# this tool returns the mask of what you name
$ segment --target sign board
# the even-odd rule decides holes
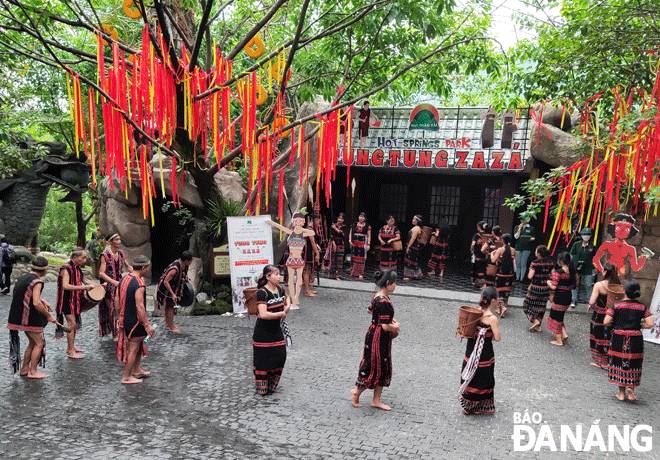
[[[649,309],[652,315],[654,322],[653,328],[649,329],[642,329],[644,340],[655,343],[660,344],[660,276],[659,276],[651,303]]]
[[[230,277],[231,271],[231,267],[229,254],[228,249],[228,244],[223,246],[213,248],[212,253],[212,270],[214,278],[225,278]]]
[[[263,216],[227,217],[228,238],[229,242],[228,247],[230,264],[233,305],[234,313],[243,313],[247,311],[244,301],[243,290],[248,287],[256,287],[257,281],[262,272],[265,265],[273,263],[272,229],[265,221],[271,217],[267,215]]]
[[[371,117],[378,119],[380,123],[377,127],[371,125],[360,133],[357,110],[354,116],[355,126],[351,143],[352,150],[342,149],[340,160],[343,165],[384,169],[424,169],[429,171],[460,170],[515,172],[524,170],[526,159],[529,153],[529,129],[530,123],[529,110],[509,111],[499,114],[488,108],[436,108],[429,104],[422,104],[414,108],[371,108]]]

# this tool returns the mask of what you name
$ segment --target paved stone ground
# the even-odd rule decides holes
[[[369,407],[371,391],[363,393],[364,408],[354,409],[349,402],[349,390],[353,388],[369,318],[366,310],[371,294],[354,291],[348,283],[340,289],[320,288],[316,300],[305,299],[301,310],[291,312],[288,321],[294,338],[278,392],[266,398],[254,394],[251,337],[255,319],[228,317],[176,317],[183,334],[175,335],[165,332],[160,317],[152,320],[159,325],[143,366],[154,373],[140,385],[120,385],[122,366],[116,361],[113,341],[98,339],[95,313],[85,313],[78,345],[87,350],[85,360],[66,359],[64,341],[53,343],[53,326],[46,329],[49,360],[46,371],[51,377],[36,382],[11,374],[7,367],[0,374],[0,459],[106,459],[136,457],[147,459],[393,459],[624,458],[658,459],[660,423],[660,348],[647,343],[643,378],[637,403],[620,403],[614,399],[615,386],[608,383],[604,372],[589,365],[587,314],[568,312],[566,323],[571,339],[562,349],[550,346],[551,333],[533,334],[527,332],[528,323],[521,310],[514,307],[502,322],[502,341],[496,344],[496,414],[492,416],[463,416],[456,398],[465,343],[455,337],[458,302],[396,295],[392,299],[403,331],[393,344],[394,374],[391,387],[384,390],[383,400],[394,409],[387,413]],[[526,411],[538,412],[557,434],[560,425],[585,425],[585,437],[592,423],[599,423],[604,434],[608,425],[652,424],[654,452],[640,453],[563,452],[513,453],[513,413]],[[0,297],[0,317],[6,318],[10,297]],[[54,284],[47,284],[45,297],[54,303]]]

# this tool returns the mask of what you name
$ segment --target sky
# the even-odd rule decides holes
[[[491,31],[501,43],[505,51],[514,45],[518,40],[527,39],[532,39],[536,36],[533,31],[523,28],[517,24],[514,18],[514,13],[519,12],[533,16],[543,20],[547,19],[546,13],[534,7],[537,3],[533,0],[526,1],[516,0],[494,0],[494,8],[491,14],[494,26]],[[548,10],[548,14],[556,16],[559,15],[559,9]],[[459,5],[461,0],[458,0]]]

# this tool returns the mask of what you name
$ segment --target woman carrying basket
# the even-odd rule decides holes
[[[465,355],[462,366],[461,381],[461,386],[459,390],[459,401],[465,414],[490,414],[495,412],[494,397],[494,369],[495,361],[492,340],[499,342],[501,338],[498,319],[493,313],[493,309],[498,305],[498,292],[494,287],[490,286],[483,289],[479,305],[483,313],[477,325],[477,333],[475,338],[468,338]]]
[[[280,285],[280,271],[275,265],[266,265],[257,283],[257,302],[258,314],[253,335],[253,368],[255,385],[258,394],[264,396],[275,391],[278,385],[286,359],[286,343],[282,327],[281,321],[285,319],[290,307],[290,300]]]
[[[589,303],[589,309],[593,309],[593,312],[590,325],[590,348],[593,361],[590,365],[607,369],[608,359],[608,353],[610,342],[610,333],[609,328],[604,325],[606,311],[609,307],[608,302],[608,296],[610,285],[621,285],[620,280],[617,272],[617,268],[613,263],[604,263],[602,272],[603,280],[596,283],[593,287],[592,294]]]
[[[378,290],[374,296],[368,309],[372,315],[372,322],[366,334],[363,355],[355,388],[351,390],[351,401],[354,407],[361,407],[359,400],[361,394],[367,389],[374,389],[371,406],[385,410],[391,410],[390,406],[383,404],[380,398],[384,387],[389,386],[392,374],[391,349],[391,342],[393,338],[397,337],[400,331],[400,325],[394,318],[394,310],[389,296],[396,288],[397,273],[394,269],[383,272],[377,271],[375,277]]]

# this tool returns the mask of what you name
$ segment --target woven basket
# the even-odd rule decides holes
[[[613,304],[613,303],[623,299],[625,296],[625,291],[623,286],[619,284],[608,284],[607,288],[607,298],[606,309],[610,308]]]
[[[463,338],[475,338],[477,331],[477,324],[483,315],[483,311],[480,308],[468,306],[459,306],[459,322],[456,334]]]
[[[259,289],[256,287],[248,287],[243,290],[244,299],[247,310],[248,316],[258,316],[257,300],[256,295]]]
[[[429,241],[433,230],[432,228],[427,226],[423,226],[421,230],[422,230],[420,235],[419,237],[419,241],[422,245],[426,245]]]

